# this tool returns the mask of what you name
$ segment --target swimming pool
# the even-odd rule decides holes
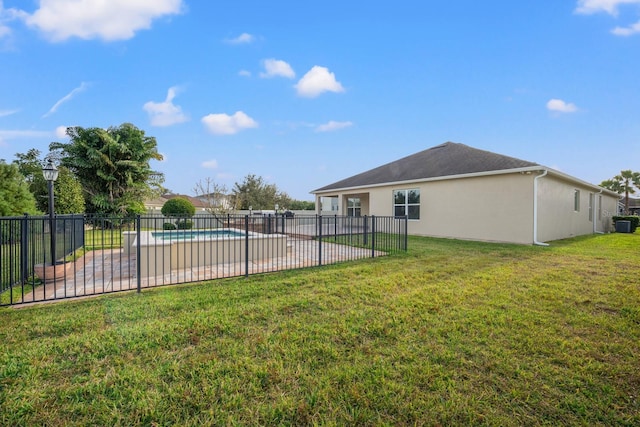
[[[138,232],[123,232],[124,254],[128,256],[139,254],[139,273],[141,277],[158,276],[171,273],[171,271],[212,265],[234,263],[243,263],[243,268],[245,261],[254,261],[284,256],[287,250],[287,236],[280,234],[264,234],[251,231],[247,233],[242,229],[226,228],[219,229],[146,231],[139,231],[140,240],[138,242]]]
[[[188,240],[213,239],[222,238],[231,238],[244,237],[245,233],[242,231],[234,229],[217,229],[213,230],[174,230],[154,232],[151,233],[153,238],[165,241]]]

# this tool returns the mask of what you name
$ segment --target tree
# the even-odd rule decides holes
[[[22,175],[24,176],[27,183],[31,184],[38,176],[42,177],[42,171],[44,164],[40,157],[41,153],[39,150],[31,148],[27,153],[16,153],[16,158],[13,162],[18,168]]]
[[[287,207],[291,210],[315,210],[315,203],[311,201],[292,200]]]
[[[183,197],[175,197],[165,202],[160,212],[165,216],[172,217],[192,217],[195,213],[195,208],[193,204],[187,199]]]
[[[144,135],[146,133],[128,122],[116,127],[111,127],[107,129],[74,127],[67,128],[67,134],[72,140],[68,143],[53,142],[50,146],[50,150],[61,150],[61,165],[70,169],[82,184],[88,212],[106,215],[129,216],[140,211],[140,201],[150,197],[163,190],[161,185],[164,179],[162,174],[151,169],[149,163],[151,159],[162,160],[162,155],[158,153],[156,138]]]
[[[276,204],[281,208],[286,208],[292,199],[287,194],[278,190],[275,184],[266,184],[262,177],[258,177],[252,174],[245,176],[242,184],[235,183],[232,192],[232,198],[234,202],[234,206],[238,209],[246,210],[250,208],[257,209],[274,209]]]
[[[191,228],[192,223],[186,219],[195,216],[195,207],[189,200],[183,197],[175,197],[165,202],[160,212],[165,216],[178,219],[176,223],[178,229],[185,228]]]
[[[31,148],[26,154],[16,153],[16,159],[13,163],[17,166],[28,184],[30,192],[34,195],[37,209],[44,212],[48,212],[48,185],[43,176],[42,169],[46,162],[46,159],[40,159],[40,151]],[[58,178],[54,186],[55,212],[59,214],[83,213],[85,208],[85,203],[80,182],[75,177],[67,167],[60,166]]]
[[[618,175],[617,175],[611,179],[603,181],[600,185],[603,187],[620,194],[624,194],[624,202],[625,214],[629,215],[629,196],[636,193],[636,189],[640,189],[640,172],[633,172],[630,170],[624,170]]]
[[[85,201],[83,196],[82,187],[76,178],[68,168],[61,166],[59,169],[59,174],[54,186],[54,209],[56,214],[62,214],[85,213]],[[43,197],[43,211],[48,212],[48,197]]]
[[[36,206],[34,197],[29,190],[29,186],[27,182],[17,166],[12,164],[7,164],[4,160],[0,160],[0,216],[9,216],[22,215],[23,213],[34,214],[38,213]]]
[[[200,180],[194,187],[194,191],[197,197],[202,201],[205,206],[205,210],[214,216],[222,215],[231,212],[232,206],[228,197],[228,191],[226,186],[215,183],[211,178],[207,177],[204,181]]]

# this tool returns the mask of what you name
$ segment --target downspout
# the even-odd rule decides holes
[[[597,213],[601,208],[598,204],[598,199],[600,198],[594,198],[594,205],[595,209],[593,213],[592,212],[593,218],[593,233],[596,234],[604,234],[604,232],[600,231],[597,230]],[[600,195],[604,192],[602,188],[596,195]]]
[[[533,214],[533,244],[541,246],[549,246],[549,244],[543,242],[537,241],[538,225],[538,180],[543,177],[547,175],[548,170],[544,169],[542,174],[538,175],[534,178],[534,187]]]

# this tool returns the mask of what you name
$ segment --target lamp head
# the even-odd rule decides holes
[[[49,159],[46,166],[43,169],[43,175],[46,181],[56,181],[58,176],[58,170],[53,163],[51,159]]]

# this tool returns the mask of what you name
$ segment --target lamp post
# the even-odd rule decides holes
[[[55,239],[54,214],[54,183],[57,179],[58,175],[58,170],[53,163],[51,159],[49,159],[46,166],[42,169],[44,178],[48,183],[48,191],[49,201],[48,205],[49,211],[49,225],[51,236],[51,265],[55,265],[55,248],[56,244]]]

